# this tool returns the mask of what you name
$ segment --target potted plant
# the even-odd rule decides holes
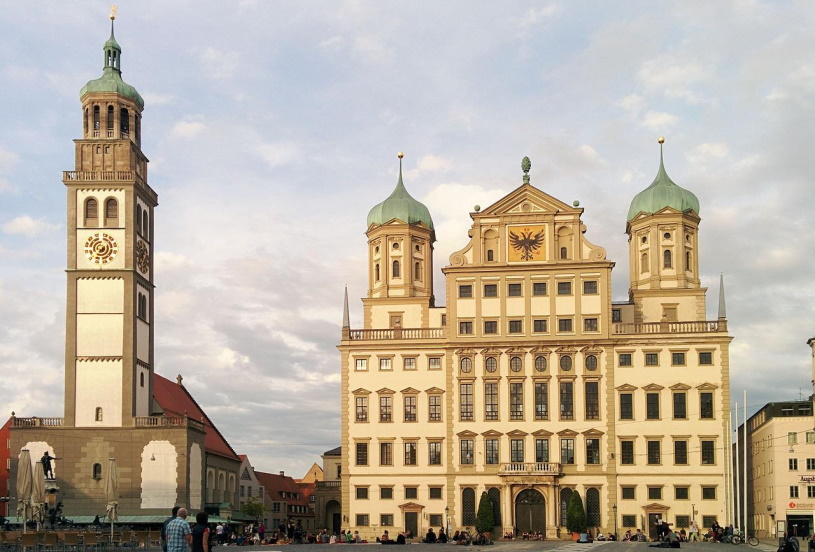
[[[572,535],[573,540],[578,540],[581,536],[581,534],[585,534],[587,530],[587,520],[581,497],[577,491],[573,491],[567,508],[567,529]]]
[[[491,535],[494,525],[494,514],[491,501],[489,499],[486,492],[482,492],[479,503],[476,521],[476,529],[479,533],[483,534],[487,542],[482,544],[486,544],[490,543]]]

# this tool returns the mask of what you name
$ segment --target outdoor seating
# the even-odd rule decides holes
[[[58,545],[58,537],[57,533],[53,532],[47,532],[42,535],[40,541],[42,549],[48,552],[56,552]]]
[[[133,543],[134,547],[144,548],[148,548],[148,531],[138,531],[133,533]]]
[[[103,543],[97,537],[96,533],[90,532],[86,532],[83,536],[83,551],[87,551],[89,548],[93,550],[99,549],[103,547]]]
[[[79,540],[79,534],[75,532],[67,532],[62,534],[61,538],[63,550],[66,552],[69,550],[73,552],[77,552],[80,550],[81,544]]]
[[[0,551],[5,552],[16,552],[18,545],[17,541],[16,536],[12,536],[11,532],[0,532]]]
[[[37,533],[23,533],[20,538],[20,545],[26,552],[30,552],[32,550],[38,551],[40,546],[39,545],[39,539]]]

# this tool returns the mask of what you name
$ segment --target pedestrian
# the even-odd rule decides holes
[[[167,524],[166,530],[167,552],[186,552],[192,541],[191,531],[188,523],[186,520],[188,511],[184,508],[179,508],[176,517]]]
[[[192,552],[210,552],[210,531],[207,525],[208,523],[208,513],[201,511],[196,516],[196,523],[191,532],[192,538],[191,537]]]
[[[174,519],[175,519],[180,508],[179,506],[174,506],[171,511],[171,516],[166,519],[163,523],[160,533],[160,538],[163,552],[167,552],[167,535],[166,531],[167,529],[167,525]]]

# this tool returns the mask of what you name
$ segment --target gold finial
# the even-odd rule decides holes
[[[109,17],[111,20],[111,21],[115,20],[116,16],[117,7],[114,3],[111,7],[111,11]]]
[[[660,136],[658,139],[658,143],[661,144],[663,144],[665,142],[665,138],[664,136]]]
[[[404,157],[404,153],[402,152],[398,152],[397,156],[400,160],[401,159]]]

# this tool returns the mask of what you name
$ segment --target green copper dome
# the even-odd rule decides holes
[[[381,225],[391,220],[396,219],[410,224],[423,223],[430,229],[434,230],[432,219],[426,206],[412,197],[407,191],[403,184],[401,166],[401,161],[398,181],[396,187],[390,196],[384,201],[373,207],[370,211],[367,218],[367,226],[376,225]]]
[[[121,49],[114,36],[112,22],[111,24],[111,36],[105,43],[103,47],[105,62],[103,74],[100,78],[90,81],[80,90],[80,99],[84,98],[86,94],[90,93],[109,92],[116,93],[129,98],[135,102],[141,108],[145,107],[143,99],[134,87],[124,82],[121,77],[120,63],[121,55]]]
[[[627,221],[630,222],[638,213],[654,214],[667,206],[682,212],[692,211],[699,215],[700,208],[699,200],[693,193],[679,186],[672,181],[667,174],[664,167],[662,152],[662,147],[660,144],[660,166],[656,177],[650,186],[635,196],[632,201],[628,212]]]

